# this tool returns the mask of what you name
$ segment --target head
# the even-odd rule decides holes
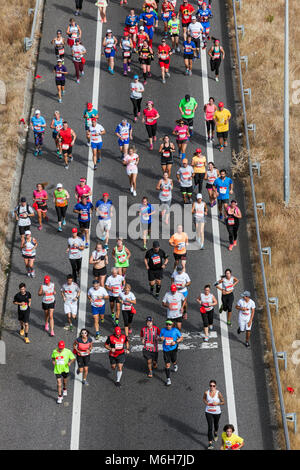
[[[24,207],[26,206],[26,198],[25,197],[21,197],[20,201],[20,205]]]
[[[161,43],[164,47],[166,44],[166,39],[164,38],[161,39]]]
[[[195,24],[197,19],[196,20],[196,16],[192,16],[192,18],[191,19],[193,24]]]
[[[87,205],[88,199],[89,198],[85,195],[84,194],[81,198],[81,202],[83,205]]]
[[[136,83],[139,81],[139,76],[138,75],[134,75],[134,77],[133,78]]]
[[[43,185],[45,184],[39,183],[36,185],[37,191],[41,192],[40,191],[44,190],[45,186]]]
[[[107,202],[109,198],[109,194],[107,193],[103,193],[102,196],[103,201],[106,203]]]
[[[158,253],[158,252],[160,248],[160,246],[159,241],[155,240],[153,243],[153,248],[154,252]]]
[[[153,324],[153,320],[151,316],[148,316],[146,319],[146,324],[148,328],[151,328]]]
[[[230,278],[232,274],[232,273],[231,269],[227,268],[225,271],[225,276],[227,279],[231,279]]]
[[[243,299],[247,302],[249,302],[251,294],[249,291],[244,291],[241,296],[242,296]]]
[[[121,335],[121,328],[118,326],[114,328],[114,335],[118,337],[122,336]]]
[[[31,238],[31,231],[30,230],[26,230],[25,233],[25,238],[26,240],[30,240]]]
[[[135,10],[133,9],[130,10],[130,15],[133,16],[134,16],[135,12]]]
[[[183,271],[183,266],[181,265],[177,265],[176,270],[178,274],[181,274]]]
[[[62,65],[62,59],[57,59],[57,65],[60,66]]]
[[[185,124],[183,119],[180,119],[176,121],[179,126],[183,127]]]
[[[200,193],[198,193],[196,197],[198,203],[201,203],[202,201],[202,194]]]
[[[163,142],[167,144],[170,142],[170,139],[168,135],[165,135],[163,138]]]
[[[71,17],[69,21],[71,25],[75,25],[75,20],[72,18]]]
[[[111,273],[113,277],[116,277],[118,273],[118,272],[117,268],[113,267],[111,270]]]
[[[232,424],[228,424],[224,426],[223,431],[226,433],[227,437],[231,437],[235,430],[234,426]]]
[[[218,46],[220,45],[220,40],[219,39],[215,39],[214,42],[215,45]]]
[[[89,112],[92,111],[93,107],[93,104],[90,102],[88,102],[87,105],[87,109]]]
[[[149,100],[147,103],[147,105],[148,109],[152,109],[153,107],[153,101]]]
[[[73,227],[72,230],[72,237],[75,238],[77,237],[78,233],[78,229],[75,227]]]
[[[106,37],[111,37],[112,35],[112,30],[108,29],[106,35]]]
[[[163,174],[163,178],[165,181],[168,180],[169,176],[167,171],[166,170]]]
[[[24,283],[20,283],[19,286],[19,290],[22,295],[24,295],[26,292],[26,284]]]
[[[147,197],[143,197],[142,202],[143,205],[146,206],[147,206],[148,202],[148,198]]]
[[[183,160],[182,158],[182,165],[185,169],[188,165],[188,159],[184,158]]]
[[[95,249],[97,250],[95,251],[99,251],[99,252],[103,250],[103,244],[101,242],[97,242],[96,245]]]
[[[206,295],[210,294],[210,285],[208,284],[204,286],[204,294]]]
[[[89,336],[89,332],[86,328],[82,328],[84,329],[81,329],[80,333],[80,337],[84,338],[82,339],[87,339]]]
[[[169,331],[170,330],[172,329],[174,324],[173,321],[169,319],[170,320],[166,320],[166,327]]]
[[[124,239],[121,238],[117,239],[116,243],[118,248],[122,248],[123,246],[123,240]]]
[[[215,103],[215,99],[212,97],[210,97],[209,100],[209,104],[212,105]]]
[[[197,148],[195,151],[194,156],[200,156],[202,152],[201,148]]]
[[[60,113],[57,109],[54,113],[54,116],[56,120],[59,120],[60,118]]]
[[[81,177],[80,179],[80,183],[79,183],[81,187],[84,187],[86,183],[86,178],[85,177]]]
[[[59,351],[63,351],[65,347],[65,345],[64,341],[59,341],[58,344],[58,349]]]
[[[192,38],[189,34],[187,37],[187,42],[189,42],[190,43],[192,39]]]
[[[100,286],[99,280],[94,279],[92,285],[93,283],[93,288],[96,290],[98,290]]]
[[[68,129],[68,123],[69,122],[65,121],[63,123],[63,129],[66,130]]]
[[[62,183],[58,183],[56,186],[56,190],[58,191],[62,191],[63,187]]]
[[[175,295],[177,291],[177,288],[176,284],[171,284],[170,291],[172,294],[173,295]]]
[[[121,122],[122,126],[126,126],[127,124],[127,119],[124,118],[124,120],[123,118]]]
[[[35,112],[35,117],[39,118],[41,114],[40,112],[41,111],[37,109]]]
[[[126,284],[124,290],[126,295],[128,295],[131,290],[131,285],[130,284]]]
[[[232,209],[236,209],[238,205],[236,200],[232,199],[234,200],[231,200],[230,206]]]
[[[72,274],[68,274],[67,277],[67,284],[70,285],[71,285],[73,281],[73,277]]]
[[[213,390],[216,388],[216,384],[217,385],[215,380],[210,380],[209,385],[210,390],[214,391]]]
[[[224,103],[223,102],[219,102],[218,105],[219,110],[222,111],[224,108]]]
[[[57,37],[60,37],[62,34],[62,30],[58,29],[60,30],[57,30]]]
[[[177,233],[181,234],[183,231],[183,226],[182,225],[178,225],[177,228]]]
[[[211,172],[215,167],[215,166],[213,162],[209,162],[208,164],[208,168]]]
[[[44,283],[45,285],[49,285],[51,281],[51,279],[49,275],[45,275],[47,276],[44,276]]]
[[[227,173],[225,169],[221,169],[220,172],[220,177],[223,179],[225,179]]]

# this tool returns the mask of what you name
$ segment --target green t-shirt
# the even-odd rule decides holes
[[[85,125],[87,128],[93,125],[92,124],[91,118],[96,116],[98,115],[98,111],[97,110],[93,108],[91,111],[88,111],[88,109],[85,110],[83,116],[85,120]]]
[[[187,100],[184,98],[180,101],[179,106],[179,108],[182,108],[183,113],[182,117],[185,118],[190,119],[188,118],[193,118],[195,114],[195,108],[197,104],[196,100],[192,97],[191,97],[189,101],[185,101]]]
[[[180,26],[180,21],[177,17],[176,19],[171,19],[168,21],[168,25],[170,34],[179,34]]]
[[[75,359],[75,357],[71,350],[64,348],[61,352],[57,349],[54,350],[51,357],[55,360],[54,373],[55,374],[60,374],[64,372],[67,373],[69,372],[69,368],[68,364],[71,360]]]

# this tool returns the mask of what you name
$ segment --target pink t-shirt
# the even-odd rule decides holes
[[[188,131],[188,125],[180,126],[179,125],[174,128],[174,132],[178,132],[178,134],[176,138],[179,141],[186,140],[188,137],[187,133]]]
[[[124,156],[124,160],[123,160],[126,164],[127,171],[128,170],[135,170],[137,167],[137,161],[138,155],[135,153],[131,155],[127,154],[128,155]]]
[[[39,190],[34,190],[33,193],[34,200],[35,198],[37,202],[44,202],[44,199],[48,196],[46,191],[45,190],[37,191]]]
[[[150,110],[147,108],[145,108],[143,112],[144,115],[146,119],[145,120],[145,124],[148,125],[152,125],[156,124],[157,120],[157,119],[154,118],[157,116],[158,112],[155,108],[153,108]]]
[[[79,201],[81,200],[81,196],[87,194],[91,191],[91,189],[88,185],[84,185],[82,188],[80,185],[81,184],[77,185],[76,184],[75,191],[77,195],[77,200]],[[89,201],[90,201],[89,197],[88,200]]]

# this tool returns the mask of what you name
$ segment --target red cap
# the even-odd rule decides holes
[[[64,341],[59,341],[58,344],[58,348],[61,350],[65,348],[65,344]]]
[[[85,177],[81,177],[80,180],[80,182],[85,182],[86,180],[86,178]]]
[[[121,329],[118,325],[116,328],[115,326],[114,333],[117,335],[121,335]]]
[[[224,103],[223,102],[219,102],[218,105],[220,107],[224,107]]]
[[[201,148],[197,148],[196,151],[198,153],[202,153],[202,152]]]
[[[97,118],[93,116],[91,119],[92,121],[96,121],[97,119]]]
[[[87,108],[89,109],[93,108],[93,104],[89,102],[88,104],[87,102]]]
[[[177,286],[174,284],[172,284],[171,286],[171,290],[170,288],[171,292],[176,292],[177,290]]]
[[[176,17],[176,13],[174,12],[173,11],[171,16],[173,17]]]
[[[76,228],[72,228],[72,233],[77,233],[78,231],[78,229]]]
[[[102,197],[106,196],[109,197],[109,194],[108,193],[104,193],[103,192]]]
[[[124,31],[124,36],[129,36],[129,33],[126,31]]]
[[[45,283],[49,283],[50,281],[51,280],[49,275],[45,275],[47,276],[44,276],[44,281]]]

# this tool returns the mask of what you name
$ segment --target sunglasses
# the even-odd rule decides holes
[[[208,386],[215,388],[216,386],[217,385],[211,384]]]

